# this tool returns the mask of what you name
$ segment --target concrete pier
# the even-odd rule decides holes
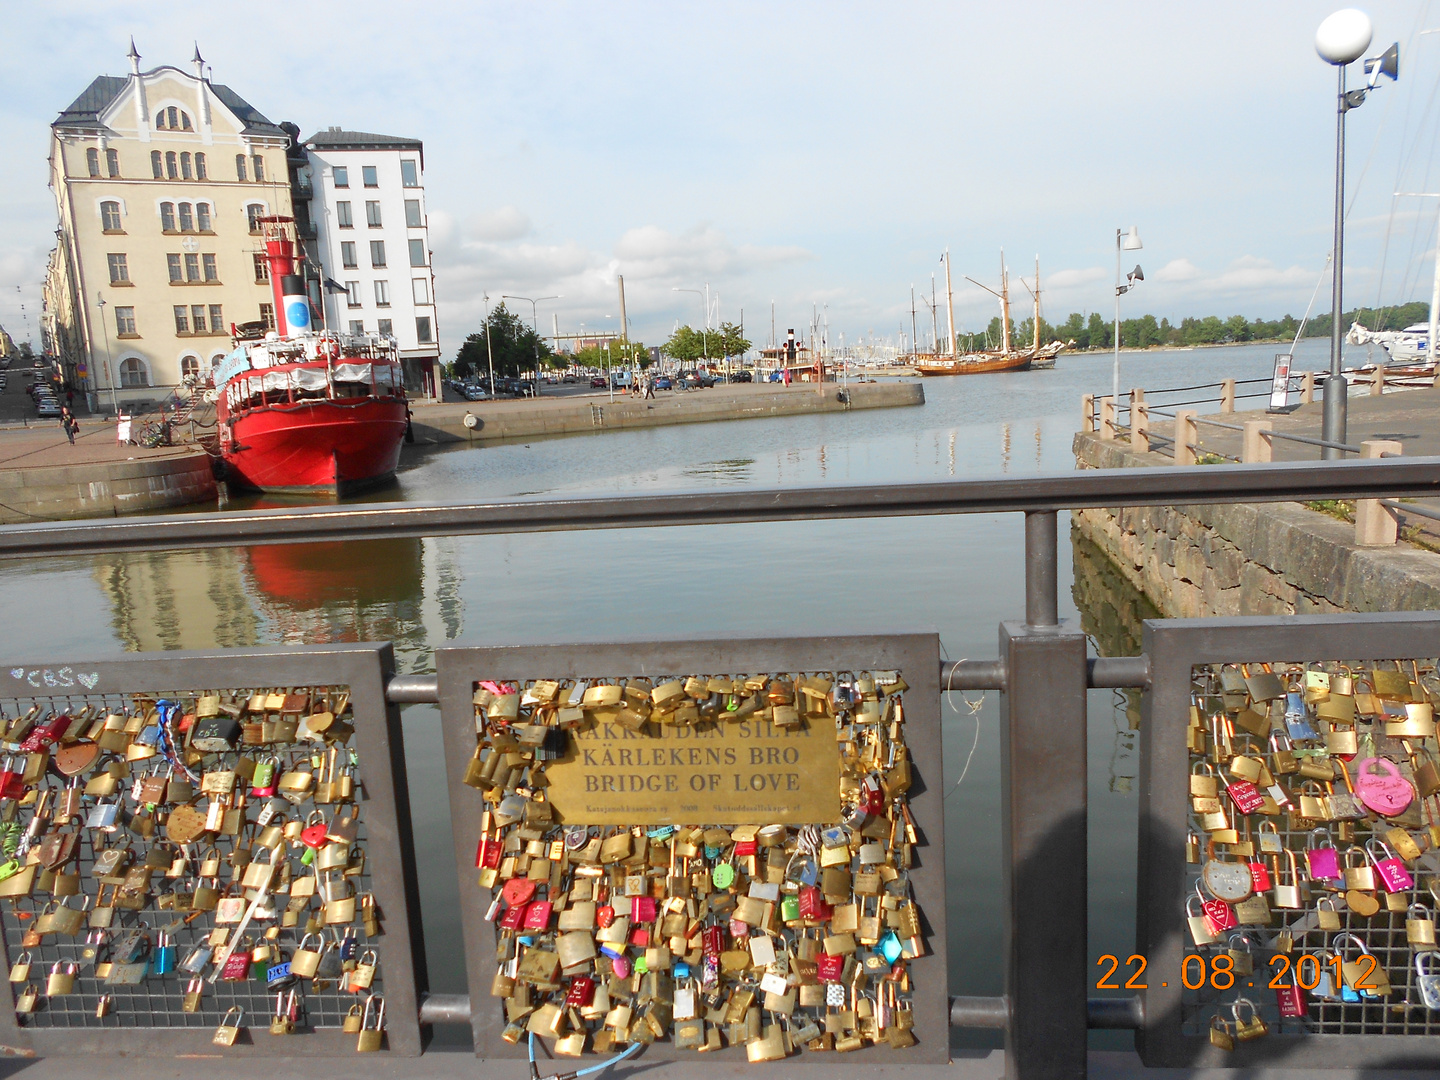
[[[685,392],[662,392],[653,398],[617,394],[612,402],[606,392],[593,395],[413,406],[414,447],[485,443],[605,432],[666,425],[919,405],[924,403],[923,386],[917,381],[838,384],[739,384]]]

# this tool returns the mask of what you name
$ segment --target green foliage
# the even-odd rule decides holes
[[[1164,318],[1157,322],[1153,314],[1121,321],[1121,344],[1128,348],[1159,346],[1194,346],[1256,341],[1289,342],[1299,329],[1299,320],[1288,314],[1277,320],[1250,319],[1238,314],[1222,320],[1216,316],[1184,318],[1177,327]],[[1428,305],[1421,301],[1382,309],[1359,308],[1344,314],[1344,328],[1357,321],[1371,330],[1400,328],[1428,320]],[[1066,322],[1054,328],[1054,336],[1064,340],[1075,339],[1077,349],[1113,348],[1112,324],[1096,313],[1091,313],[1087,324],[1080,313],[1071,313]],[[1326,314],[1311,319],[1305,326],[1305,337],[1324,337],[1330,334],[1330,316]],[[1028,320],[1022,326],[1021,341],[1030,341]],[[998,332],[998,320],[992,320],[992,325]],[[1042,320],[1042,341],[1046,339]]]
[[[1098,312],[1092,312],[1089,317],[1087,328],[1088,348],[1106,348],[1112,346],[1112,331],[1111,324],[1101,317]]]
[[[516,314],[509,311],[503,302],[492,310],[482,331],[468,335],[458,351],[451,367],[455,377],[464,378],[474,375],[489,375],[492,346],[494,371],[497,376],[514,377],[525,371],[534,370],[537,353],[542,366],[559,366],[550,347]]]
[[[662,353],[685,364],[700,364],[744,355],[751,347],[752,342],[745,338],[736,324],[723,321],[717,329],[697,330],[687,324],[678,328],[661,348]]]
[[[601,346],[590,346],[575,353],[573,362],[581,366],[601,370],[631,366],[632,362],[638,363],[642,369],[651,363],[648,350],[642,342],[630,342],[624,339],[617,339],[609,343],[608,348]]]

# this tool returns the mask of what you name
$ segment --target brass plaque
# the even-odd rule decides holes
[[[824,824],[840,820],[838,745],[829,724],[784,729],[765,721],[746,721],[696,727],[647,724],[637,733],[613,723],[599,722],[576,732],[565,755],[548,766],[546,793],[560,822],[583,824],[771,823]]]

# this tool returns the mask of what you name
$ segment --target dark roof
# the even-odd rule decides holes
[[[355,150],[378,149],[423,149],[423,143],[417,139],[354,131],[328,129],[319,131],[303,141],[305,145],[319,149]]]
[[[77,127],[100,127],[99,115],[123,92],[129,77],[101,76],[97,77],[73,103],[62,111],[52,126]],[[286,133],[227,86],[211,83],[210,87],[216,97],[241,121],[243,133],[285,138]]]

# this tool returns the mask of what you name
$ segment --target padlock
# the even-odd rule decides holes
[[[239,1035],[243,1021],[244,1009],[240,1006],[232,1006],[226,1013],[212,1038],[212,1044],[219,1046],[233,1046]]]
[[[1289,735],[1277,729],[1270,734],[1267,741],[1270,752],[1270,763],[1273,773],[1277,776],[1294,774],[1298,770],[1299,764],[1295,756]]]
[[[1232,1015],[1235,1021],[1235,1041],[1240,1042],[1249,1041],[1268,1034],[1269,1028],[1261,1016],[1258,1008],[1248,998],[1240,997],[1232,1005]],[[1242,1011],[1248,1012],[1248,1017],[1242,1017]]]
[[[1365,850],[1352,844],[1346,851],[1344,857],[1344,885],[1347,890],[1357,890],[1365,892],[1374,892],[1377,887],[1374,873]]]
[[[1337,852],[1330,837],[1330,831],[1324,827],[1311,830],[1307,838],[1306,858],[1309,877],[1316,881],[1333,880],[1338,881],[1342,876]]]
[[[1316,912],[1317,924],[1320,930],[1327,932],[1337,931],[1341,929],[1341,920],[1333,898],[1325,896],[1316,901]]]
[[[1370,757],[1358,762],[1354,785],[1360,801],[1373,812],[1382,816],[1393,817],[1403,812],[1413,800],[1415,793],[1409,782],[1404,779],[1395,763],[1380,757]]]
[[[1407,891],[1413,886],[1414,881],[1404,864],[1382,840],[1372,839],[1366,842],[1365,850],[1373,865],[1381,884],[1388,893],[1399,894]]]
[[[1379,961],[1369,950],[1363,941],[1353,934],[1347,933],[1335,936],[1333,944],[1342,961],[1341,972],[1344,986],[1364,997],[1377,998],[1390,996],[1391,988],[1387,973]],[[1359,957],[1354,961],[1347,960],[1344,949],[1349,945],[1353,945],[1358,949]]]
[[[364,1052],[378,1051],[382,1048],[384,1037],[384,1017],[385,1005],[383,997],[372,995],[366,1001],[362,1017],[361,1031],[358,1036],[357,1051]],[[372,1018],[372,1009],[376,1010]]]
[[[64,996],[73,992],[75,980],[78,974],[78,967],[74,962],[58,961],[50,968],[47,980],[46,997]]]
[[[1409,905],[1407,911],[1406,928],[1407,942],[1416,951],[1436,950],[1436,927],[1429,909],[1419,902]]]
[[[1231,958],[1232,968],[1236,975],[1251,975],[1254,971],[1254,955],[1250,938],[1242,932],[1228,934],[1227,941],[1227,955]]]
[[[1417,953],[1415,960],[1416,982],[1424,1006],[1431,1011],[1440,1011],[1440,953],[1426,951]]]
[[[1284,881],[1284,876],[1279,867],[1279,856],[1272,857],[1273,902],[1277,909],[1297,910],[1303,907],[1299,874],[1294,852],[1287,849],[1284,853],[1291,883],[1287,885]]]

